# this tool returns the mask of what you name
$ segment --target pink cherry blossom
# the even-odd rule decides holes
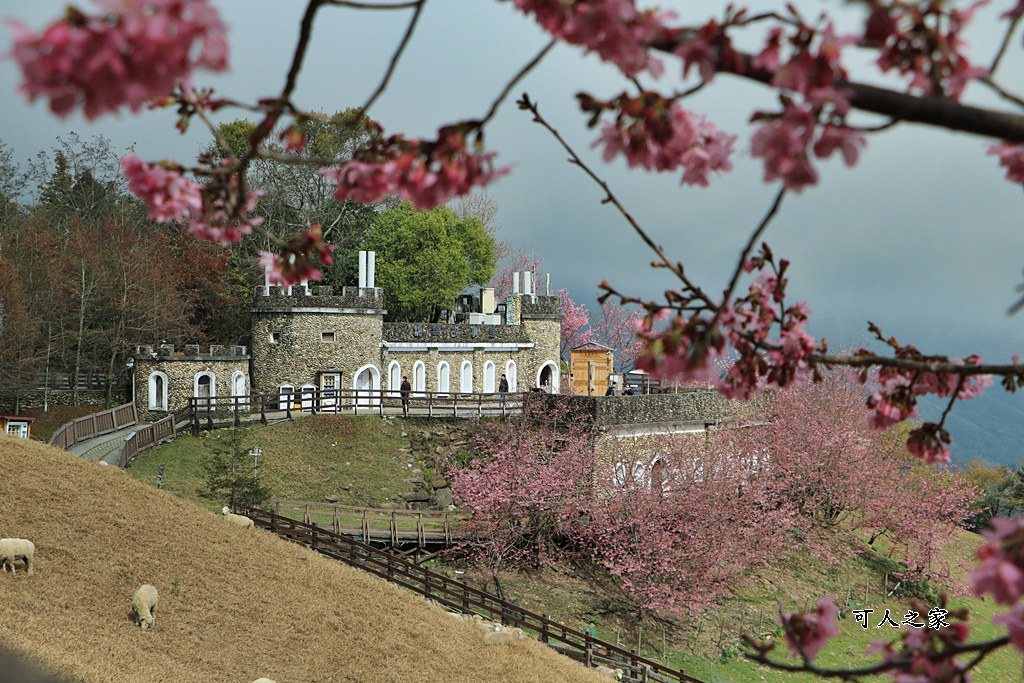
[[[606,124],[594,146],[603,145],[603,158],[609,162],[620,154],[626,157],[628,165],[661,172],[683,169],[682,184],[708,186],[710,173],[732,170],[730,158],[736,137],[716,130],[712,124],[684,109],[679,103],[649,93],[636,98],[623,95],[609,103],[604,103],[588,100],[583,103],[585,112],[616,108],[618,113],[614,122]]]
[[[781,178],[785,187],[796,192],[801,192],[806,186],[816,184],[819,176],[807,156],[807,150],[816,128],[816,119],[810,108],[806,105],[790,104],[780,116],[771,118],[759,127],[751,137],[751,155],[764,159],[764,178],[766,182]]]
[[[1007,169],[1006,178],[1012,182],[1019,184],[1024,185],[1024,145],[1018,144],[1005,142],[989,145],[987,153],[999,156],[999,165]]]
[[[20,89],[33,101],[40,97],[48,99],[51,112],[65,117],[79,107],[89,121],[125,106],[136,112],[151,98],[172,93],[179,83],[188,83],[192,69],[201,67],[220,72],[227,68],[227,46],[224,26],[216,10],[204,0],[93,0],[106,14],[93,17],[70,8],[67,17],[53,24],[36,37],[25,25],[12,21],[14,44],[12,54],[22,71],[24,79]]]
[[[992,594],[998,604],[1015,605],[1024,593],[1024,519],[1008,519],[994,516],[991,520],[992,530],[981,533],[989,541],[976,552],[980,563],[971,576],[974,594],[978,596]]]
[[[351,198],[363,203],[375,203],[390,193],[411,201],[416,209],[427,209],[444,203],[453,197],[469,193],[475,187],[483,187],[508,172],[508,168],[495,168],[493,162],[496,154],[471,151],[467,148],[465,132],[456,127],[450,127],[440,130],[438,141],[422,141],[395,136],[375,143],[358,157],[347,162],[335,169],[320,169],[323,176],[337,182],[336,197],[340,199]]]
[[[570,44],[583,46],[588,52],[595,52],[605,61],[615,64],[628,76],[634,76],[646,70],[656,77],[663,72],[662,62],[651,56],[648,47],[654,43],[666,32],[664,22],[674,17],[673,13],[651,10],[637,11],[634,0],[590,0],[586,2],[566,2],[562,0],[513,0],[515,6],[526,14],[532,14],[543,29],[556,37]]]
[[[146,204],[150,218],[159,223],[186,219],[190,215],[200,215],[202,208],[202,193],[199,185],[187,179],[176,170],[158,165],[146,163],[134,154],[129,154],[121,159],[121,165],[128,182],[128,188]]]
[[[857,162],[860,150],[866,143],[865,138],[848,128],[829,124],[824,126],[820,135],[813,147],[814,154],[820,158],[827,158],[839,149],[843,157],[845,164],[850,167],[854,166]]]
[[[1019,651],[1024,652],[1024,604],[1018,603],[1012,607],[1009,613],[993,615],[993,624],[1006,626],[1010,641]]]
[[[802,650],[808,660],[813,660],[818,652],[827,642],[831,638],[838,636],[840,632],[835,622],[839,612],[831,595],[820,600],[814,613],[788,613],[779,616],[779,621],[784,627],[787,644],[792,652],[798,656]]]
[[[310,228],[293,236],[279,254],[261,251],[259,265],[266,271],[268,283],[286,287],[305,281],[318,281],[323,277],[319,265],[328,266],[333,263],[332,253],[336,246],[329,244],[324,240],[320,224],[312,224]]]

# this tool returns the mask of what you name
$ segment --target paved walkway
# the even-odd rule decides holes
[[[70,447],[67,451],[86,460],[95,461],[103,461],[116,466],[120,449],[128,435],[148,425],[148,423],[139,423],[118,431],[84,440]]]

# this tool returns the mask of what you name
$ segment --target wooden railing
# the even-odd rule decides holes
[[[65,424],[52,435],[48,443],[65,450],[85,439],[110,433],[137,423],[138,420],[134,401],[114,408],[75,419]]]
[[[202,428],[212,429],[216,420],[237,423],[257,415],[264,424],[273,419],[290,419],[295,413],[362,414],[399,414],[404,412],[403,399],[397,390],[343,389],[338,390],[300,389],[293,392],[258,394],[247,396],[191,397],[189,403],[195,432]],[[525,398],[523,393],[486,393],[414,392],[407,399],[409,416],[419,417],[440,417],[499,416],[521,411]]]
[[[377,541],[387,541],[394,546],[400,543],[416,543],[421,549],[429,543],[451,545],[458,536],[457,526],[466,519],[467,515],[441,511],[415,511],[360,507],[333,504],[280,500],[271,500],[264,505],[280,516],[301,520],[305,523],[328,529],[336,533],[356,538],[367,544]]]
[[[118,466],[123,469],[142,452],[177,437],[185,427],[189,425],[192,420],[192,410],[188,406],[172,413],[152,424],[137,430],[126,439],[119,452]]]
[[[350,565],[420,594],[449,609],[466,614],[478,614],[493,621],[519,628],[561,652],[589,666],[601,664],[623,670],[626,680],[643,681],[701,683],[698,679],[654,661],[556,622],[544,615],[536,614],[462,582],[454,580],[345,536],[303,521],[293,520],[264,510],[246,508],[240,512],[253,519],[257,527],[267,529],[285,538],[308,546],[326,556],[346,562]]]

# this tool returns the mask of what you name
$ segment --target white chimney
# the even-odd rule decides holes
[[[367,280],[367,252],[362,250],[358,252],[359,265],[358,284],[358,288],[365,288]]]
[[[367,272],[366,287],[371,288],[375,288],[375,252],[370,250],[367,254]]]
[[[270,292],[269,291],[270,287],[269,278],[269,273],[265,269],[264,274],[264,296],[269,296]]]
[[[532,273],[529,271],[525,271],[523,274],[523,295],[529,295],[533,293],[532,284]]]
[[[520,272],[517,271],[512,274],[512,295],[520,295]]]

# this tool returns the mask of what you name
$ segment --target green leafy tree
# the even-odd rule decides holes
[[[225,440],[219,442],[213,447],[212,452],[202,463],[206,487],[199,491],[202,496],[225,504],[233,509],[249,506],[259,506],[272,496],[269,488],[259,479],[253,460],[243,443],[243,431],[238,429],[232,429]]]
[[[461,219],[449,209],[441,207],[428,211],[415,211],[410,203],[404,203],[396,208],[380,213],[362,247],[376,252],[376,284],[385,290],[389,321],[437,321],[440,310],[451,306],[457,296],[469,286],[486,284],[495,272],[495,242],[479,219],[470,217]]]

